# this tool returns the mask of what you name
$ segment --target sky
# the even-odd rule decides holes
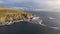
[[[13,8],[22,9],[33,8],[37,10],[60,10],[60,0],[0,0],[0,6],[5,7]]]

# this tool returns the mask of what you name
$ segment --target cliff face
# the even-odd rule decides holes
[[[5,9],[6,8],[2,9],[0,7],[0,24],[5,24],[7,22],[19,20],[26,19],[30,19],[32,15],[31,13],[20,10],[17,10]]]

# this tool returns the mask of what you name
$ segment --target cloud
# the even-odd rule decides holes
[[[4,5],[8,6],[12,6],[15,7],[13,6],[19,7],[23,7],[34,8],[41,9],[45,9],[50,10],[48,9],[56,10],[60,10],[60,0],[1,0],[0,3],[0,4],[3,3],[5,3],[2,5],[6,6]]]
[[[0,1],[0,4],[3,4],[4,2],[5,1]]]
[[[9,6],[9,5],[12,6],[23,6],[28,7],[32,7],[33,4],[31,0],[1,0],[4,1],[4,2],[5,3],[1,4],[0,5]]]
[[[6,2],[11,3],[19,3],[31,1],[29,0],[6,0]]]
[[[43,8],[47,9],[45,8],[50,9],[60,9],[60,0],[35,0],[34,3],[35,3],[37,7],[45,9]]]

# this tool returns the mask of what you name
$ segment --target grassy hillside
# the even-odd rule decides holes
[[[31,13],[23,11],[24,10],[17,10],[4,8],[0,8],[0,23],[3,24],[6,22],[14,21],[24,19],[28,19],[33,15]]]

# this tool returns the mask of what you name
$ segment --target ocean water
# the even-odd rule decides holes
[[[0,34],[60,34],[60,29],[55,27],[60,27],[60,18],[59,13],[60,15],[59,11],[58,13],[56,12],[49,12],[37,11],[29,11],[32,13],[40,17],[41,17],[42,21],[42,24],[45,24],[43,25],[30,22],[25,21],[17,22],[13,23],[15,24],[10,25],[0,26]],[[56,28],[53,28],[54,27]]]

